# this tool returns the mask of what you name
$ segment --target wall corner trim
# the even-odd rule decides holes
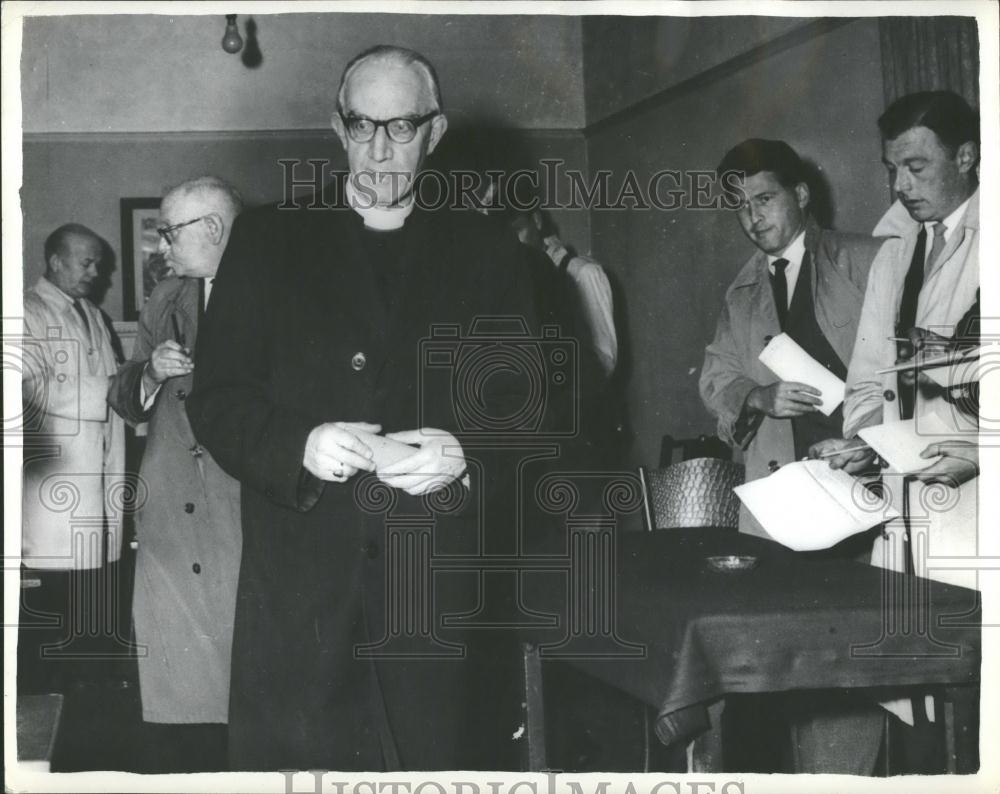
[[[655,93],[629,106],[613,113],[586,126],[582,132],[588,138],[624,123],[759,62],[813,39],[827,34],[858,19],[854,17],[817,19],[803,24],[760,45]]]

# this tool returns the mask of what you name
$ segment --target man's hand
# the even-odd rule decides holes
[[[951,440],[946,442],[931,444],[920,453],[922,458],[931,458],[941,455],[941,459],[928,467],[913,474],[914,478],[927,483],[939,483],[955,488],[979,475],[978,444],[963,440]]]
[[[463,475],[466,469],[466,463],[461,445],[452,435],[444,431],[431,428],[423,428],[416,430],[391,433],[385,437],[420,447],[414,454],[378,471],[378,478],[391,487],[399,488],[411,495],[423,495],[443,488]]]
[[[859,439],[843,439],[831,438],[813,444],[808,451],[809,459],[827,459],[831,468],[836,469],[843,469],[847,474],[856,475],[865,472],[875,466],[876,458],[874,451]]]
[[[801,416],[814,412],[822,402],[820,391],[811,386],[802,383],[779,381],[766,386],[759,386],[750,391],[746,399],[747,404],[750,408],[773,418],[789,418]]]
[[[345,482],[360,470],[374,471],[373,451],[350,431],[359,429],[378,434],[381,430],[381,425],[357,422],[337,422],[322,424],[312,430],[307,438],[303,459],[303,465],[308,471],[321,480],[333,482]]]
[[[155,348],[144,370],[143,375],[147,392],[153,392],[167,379],[190,374],[194,368],[194,364],[187,350],[175,341],[167,339]]]

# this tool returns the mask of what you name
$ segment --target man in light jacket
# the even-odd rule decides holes
[[[22,376],[23,427],[22,559],[27,580],[39,585],[24,591],[19,648],[19,675],[22,690],[65,691],[75,683],[104,678],[109,656],[127,653],[127,640],[114,625],[123,510],[125,503],[124,423],[109,410],[106,399],[110,380],[119,366],[109,322],[89,298],[98,277],[104,243],[90,228],[71,222],[52,231],[44,245],[46,272],[24,295],[24,328]]]
[[[822,230],[808,212],[810,196],[804,165],[792,148],[782,141],[750,139],[728,151],[717,170],[725,185],[737,185],[742,194],[738,214],[741,228],[758,250],[742,268],[727,292],[714,339],[707,348],[699,387],[706,406],[717,418],[720,437],[744,451],[747,481],[764,477],[781,466],[804,457],[811,444],[839,433],[841,419],[839,410],[828,417],[817,411],[819,391],[807,384],[781,381],[757,358],[773,336],[785,332],[814,359],[843,379],[856,330],[867,276],[880,242],[868,237]],[[784,701],[779,721],[789,726],[792,743],[792,764],[795,772],[873,774],[882,720],[870,703],[843,693],[825,700],[801,696]],[[864,535],[834,553],[852,556],[868,553],[870,540]],[[763,528],[743,506],[739,530],[767,537]]]
[[[747,482],[764,477],[782,465],[805,457],[811,444],[839,434],[841,422],[839,409],[827,418],[817,411],[819,391],[805,384],[780,381],[757,357],[774,336],[783,331],[837,376],[844,379],[854,340],[869,269],[880,243],[870,237],[822,230],[808,212],[810,196],[804,166],[797,154],[785,142],[750,139],[731,149],[719,166],[718,174],[743,174],[738,183],[745,196],[737,213],[744,233],[757,248],[728,289],[713,341],[708,345],[699,384],[705,407],[718,418],[718,433],[723,440],[745,452]],[[744,506],[740,519],[740,531],[767,537],[766,533]]]
[[[872,551],[872,564],[954,584],[976,588],[978,448],[978,409],[921,373],[878,372],[912,356],[918,343],[945,337],[950,348],[964,345],[962,327],[978,303],[979,269],[978,115],[958,94],[935,90],[904,96],[893,103],[879,119],[885,163],[898,199],[875,228],[874,234],[890,237],[874,262],[847,380],[843,439],[829,442],[822,451],[857,447],[856,432],[866,426],[913,418],[918,429],[945,428],[951,437],[927,440],[928,467],[909,476],[884,476],[893,503],[905,517],[887,522]],[[941,768],[930,761],[942,746],[926,720],[935,720],[937,710],[929,694],[914,707],[910,698],[884,704],[905,723],[918,726],[915,732],[904,731],[902,745],[911,747],[916,771],[933,772]],[[831,457],[831,465],[853,471],[871,458],[871,450],[858,450]],[[967,565],[953,563],[956,558],[967,558]]]

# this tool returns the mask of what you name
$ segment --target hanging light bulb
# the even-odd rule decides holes
[[[238,52],[242,49],[244,42],[238,30],[236,20],[238,15],[234,14],[225,15],[227,22],[224,36],[221,43],[223,48],[227,53],[234,54]]]

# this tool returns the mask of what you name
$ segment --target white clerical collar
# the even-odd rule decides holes
[[[948,216],[942,222],[945,227],[944,237],[946,242],[949,240],[953,232],[958,225],[965,213],[972,196],[967,199]],[[933,240],[935,221],[927,221],[924,225],[927,230],[928,238]]]
[[[345,194],[349,206],[362,217],[365,227],[373,230],[382,231],[395,230],[402,227],[414,208],[414,203],[412,194],[406,197],[406,204],[393,206],[371,206],[371,197],[359,194],[353,183],[353,179],[349,177],[345,180],[346,184]]]

